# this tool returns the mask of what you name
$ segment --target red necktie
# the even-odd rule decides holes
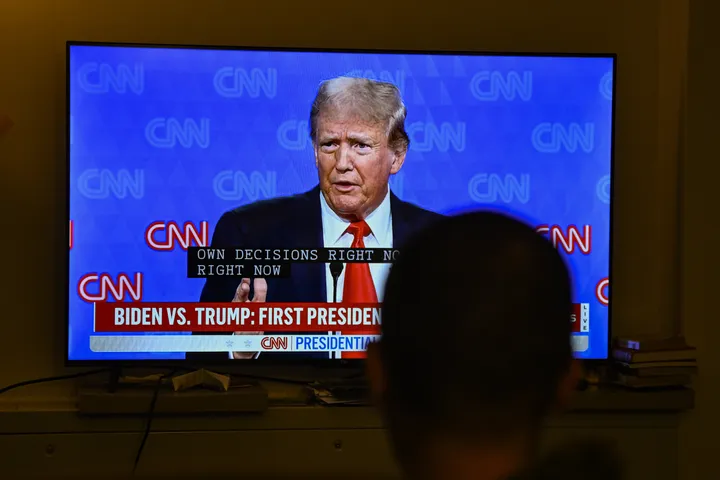
[[[377,303],[378,299],[368,263],[346,263],[342,303]],[[350,248],[365,248],[364,237],[369,235],[371,232],[370,228],[364,220],[358,222],[354,222],[347,228],[346,233],[352,234],[354,238]],[[367,358],[365,352],[343,352],[340,358],[347,359]]]

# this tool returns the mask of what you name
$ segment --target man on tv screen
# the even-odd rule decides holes
[[[217,223],[212,240],[212,247],[315,248],[391,248],[400,246],[408,236],[442,216],[400,200],[389,189],[389,178],[402,168],[409,147],[409,138],[405,128],[406,108],[397,87],[393,84],[362,78],[338,77],[321,83],[311,109],[310,131],[319,183],[315,188],[297,195],[257,202],[225,212]],[[330,264],[293,264],[290,278],[257,278],[209,277],[201,293],[201,302],[323,302],[374,303],[380,302],[390,264],[349,263],[342,268],[335,285]],[[232,352],[229,357],[236,359],[257,358],[258,354],[250,352]],[[364,358],[364,352],[342,352],[342,358]],[[308,355],[319,358],[328,358],[328,352]]]

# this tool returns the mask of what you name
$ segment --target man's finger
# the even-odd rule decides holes
[[[250,289],[250,278],[243,278],[238,286],[236,290],[235,295],[232,301],[235,302],[244,302],[248,301]]]
[[[254,291],[253,302],[265,302],[267,294],[268,286],[266,280],[263,278],[256,278],[253,283]]]

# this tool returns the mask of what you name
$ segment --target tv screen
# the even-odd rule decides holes
[[[614,56],[382,52],[208,48],[68,43],[69,264],[67,361],[75,363],[190,360],[200,362],[345,360],[362,359],[367,344],[379,337],[384,280],[406,237],[443,215],[484,208],[504,211],[533,224],[541,235],[547,236],[567,258],[574,278],[573,349],[579,359],[605,359],[608,353],[611,184]]]

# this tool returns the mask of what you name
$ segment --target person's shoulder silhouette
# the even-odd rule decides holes
[[[407,475],[418,478],[466,478],[500,480],[525,470],[538,449],[540,431],[548,415],[565,403],[578,382],[579,372],[570,347],[572,299],[571,280],[565,261],[551,243],[528,225],[509,216],[491,212],[475,212],[443,218],[402,245],[399,259],[394,263],[387,281],[383,307],[382,340],[370,348],[367,365],[374,393],[388,426],[391,444]]]

